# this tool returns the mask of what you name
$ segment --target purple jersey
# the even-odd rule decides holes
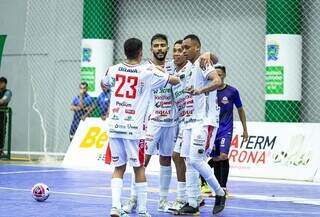
[[[76,131],[81,120],[81,117],[86,114],[86,111],[84,109],[80,109],[82,110],[76,111],[74,113],[72,123],[70,129],[70,135],[74,135]],[[83,99],[83,103],[85,107],[87,107],[92,106],[93,102],[93,99],[87,94],[86,94]],[[72,105],[75,106],[79,106],[80,104],[80,98],[79,96],[75,96],[72,101]]]
[[[217,139],[224,136],[228,134],[232,135],[233,127],[233,104],[234,106],[235,104],[236,108],[241,108],[242,104],[239,93],[237,89],[229,85],[225,85],[227,86],[223,89],[217,91],[218,104],[220,108],[219,123],[219,127],[216,138]]]

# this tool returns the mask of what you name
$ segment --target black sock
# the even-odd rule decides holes
[[[212,169],[214,166],[214,162],[212,158],[210,158],[210,160],[208,162],[209,165]]]
[[[221,172],[220,176],[221,184],[219,180],[219,182],[221,186],[221,187],[226,188],[227,181],[228,179],[230,165],[229,167],[229,160],[227,159],[228,160],[224,160],[220,161],[220,167],[221,165],[220,172]]]
[[[212,161],[213,163],[214,172],[215,176],[221,186],[221,170],[220,161]]]

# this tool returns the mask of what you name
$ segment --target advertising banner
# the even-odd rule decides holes
[[[320,166],[320,145],[318,142],[318,132],[320,132],[320,124],[304,123],[277,123],[255,122],[248,122],[249,138],[245,143],[242,138],[242,127],[240,122],[235,123],[233,137],[229,154],[230,168],[230,175],[234,176],[245,177],[271,178],[278,179],[303,180],[313,181],[317,170]]]

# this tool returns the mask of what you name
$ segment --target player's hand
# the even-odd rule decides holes
[[[82,106],[80,105],[75,107],[75,111],[81,111],[79,110],[83,109],[83,104]]]
[[[194,87],[190,87],[190,88],[185,89],[185,92],[192,95],[198,95],[202,93],[201,90],[193,88]]]
[[[210,56],[211,58],[211,54],[208,52],[207,52],[203,54],[199,57],[200,63],[200,67],[204,70],[205,70],[207,65],[213,65],[213,61],[212,63]]]
[[[243,131],[242,138],[243,136],[243,140],[245,143],[248,139],[248,132],[247,131]]]
[[[210,145],[205,151],[206,156],[209,157],[210,157],[211,154],[213,149],[213,146]]]

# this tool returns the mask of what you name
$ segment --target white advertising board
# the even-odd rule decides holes
[[[318,139],[318,135],[320,131],[320,124],[304,123],[278,123],[248,122],[249,139],[245,142],[242,139],[242,127],[240,122],[235,122],[232,142],[229,154],[230,168],[230,176],[296,180],[316,181],[320,182],[320,144]],[[106,122],[98,118],[88,118],[81,122],[71,144],[66,154],[62,165],[69,168],[112,171],[113,167],[109,165],[105,164],[105,159],[108,141],[107,128]],[[151,161],[147,169],[148,172],[159,172],[158,156],[154,156]]]
[[[245,143],[242,139],[242,127],[240,122],[236,122],[234,128],[233,139],[229,154],[229,159],[231,167],[230,171],[230,175],[235,176],[249,177],[270,178],[280,179],[303,180],[312,181],[318,168],[320,168],[320,146],[318,137],[320,130],[320,124],[304,123],[279,123],[249,122],[248,124],[249,138]]]

